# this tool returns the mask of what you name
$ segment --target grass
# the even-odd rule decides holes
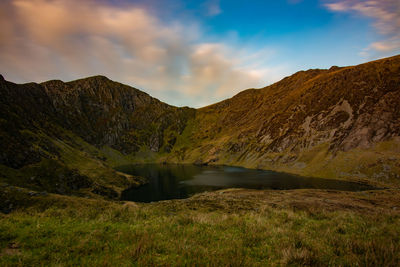
[[[54,195],[34,197],[30,203],[26,203],[8,215],[0,215],[0,266],[48,265],[53,266],[99,265],[106,266],[172,266],[195,265],[230,266],[278,266],[282,265],[297,266],[398,266],[400,262],[400,193],[396,190],[363,192],[359,193],[316,190],[266,191],[240,190],[227,190],[200,194],[188,199],[167,201],[145,204],[115,202]],[[11,196],[11,188],[8,194],[3,193],[3,198]],[[20,202],[24,192],[18,191]]]

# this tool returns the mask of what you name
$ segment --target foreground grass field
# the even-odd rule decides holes
[[[228,266],[273,266],[286,265],[299,266],[303,265],[328,266],[400,266],[400,190],[386,190],[363,192],[346,192],[314,190],[264,191],[238,189],[199,194],[189,199],[167,201],[145,204],[114,202],[56,195],[29,196],[29,192],[13,187],[2,187],[1,200],[15,208],[8,214],[0,214],[0,266],[74,266],[78,265],[89,266],[172,266],[195,265]]]

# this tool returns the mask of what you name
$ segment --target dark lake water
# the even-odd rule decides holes
[[[281,190],[306,188],[339,190],[348,191],[358,191],[374,189],[373,187],[356,183],[337,180],[315,178],[311,178],[270,171],[241,168],[242,167],[216,166],[200,166],[190,165],[168,164],[164,165],[158,164],[143,164],[139,165],[130,165],[120,166],[116,168],[119,171],[147,178],[149,183],[138,188],[127,189],[122,194],[122,200],[141,202],[148,202],[172,199],[186,198],[196,193],[207,191],[211,191],[228,188],[269,189]]]

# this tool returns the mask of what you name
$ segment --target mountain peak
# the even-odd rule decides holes
[[[76,80],[70,82],[83,81],[91,81],[100,82],[104,82],[113,81],[111,80],[107,77],[103,75],[96,75],[94,76],[89,76],[89,77]]]
[[[100,80],[105,81],[109,81],[111,80],[107,77],[103,75],[93,75],[95,76],[90,76],[85,79],[92,80]]]

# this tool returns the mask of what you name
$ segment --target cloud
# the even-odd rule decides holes
[[[172,104],[200,106],[231,96],[241,90],[251,87],[260,87],[277,79],[276,71],[272,71],[263,65],[264,59],[258,59],[259,64],[250,65],[246,60],[254,54],[219,42],[208,43],[203,41],[206,37],[196,22],[176,22],[166,23],[144,8],[129,4],[114,6],[105,1],[53,0],[8,0],[0,2],[0,72],[9,80],[19,82],[58,79],[68,80],[100,74],[145,90],[154,96]]]
[[[325,6],[329,9],[336,12],[355,12],[373,19],[375,28],[386,38],[381,41],[373,43],[361,53],[365,55],[372,50],[379,52],[393,52],[400,49],[400,0],[335,0],[325,3]]]
[[[342,2],[339,2],[335,3],[329,3],[324,5],[329,9],[333,11],[346,11],[350,8],[345,4],[347,3]]]

